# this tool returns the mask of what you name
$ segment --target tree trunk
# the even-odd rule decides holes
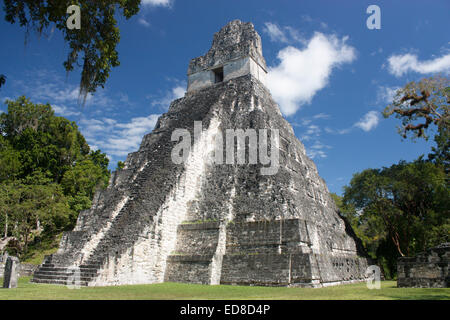
[[[396,233],[391,236],[391,237],[400,255],[403,257],[405,256],[402,251],[400,245],[399,237],[397,232],[394,232]]]
[[[24,251],[25,254],[27,251],[28,243],[28,239],[29,231],[30,230],[26,229],[25,236]]]
[[[5,222],[4,237],[6,238],[8,234],[8,215],[5,211]]]

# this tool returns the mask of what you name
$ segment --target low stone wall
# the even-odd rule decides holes
[[[253,285],[268,286],[277,286],[300,285],[312,286],[311,281],[311,277],[310,254],[292,254],[262,253],[260,254],[228,254],[223,257],[223,262],[221,278],[221,284]]]
[[[23,263],[20,263],[19,268],[19,275],[20,277],[27,276],[33,276],[33,274],[37,269],[40,266],[36,265]],[[2,261],[0,263],[0,277],[3,277],[4,275],[5,265],[6,263]]]
[[[442,288],[449,287],[450,278],[449,273],[450,249],[450,243],[445,243],[430,249],[425,252],[419,254],[415,257],[399,257],[397,264],[398,277],[397,284],[398,287],[437,287]]]
[[[173,255],[169,256],[167,262],[168,266],[166,269],[165,277],[164,281],[171,282],[176,282],[200,284],[210,284],[210,266],[212,262],[213,256],[193,255]]]
[[[25,263],[21,263],[19,269],[19,276],[23,277],[24,276],[30,277],[33,276],[34,272],[38,269],[39,265],[29,264]]]

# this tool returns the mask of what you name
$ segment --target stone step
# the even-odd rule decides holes
[[[41,275],[37,276],[34,276],[33,279],[50,280],[65,280],[69,279],[83,281],[89,281],[93,280],[93,277],[79,276],[81,277],[75,277],[72,275]]]
[[[167,259],[167,262],[175,262],[196,263],[203,263],[207,262],[208,263],[212,262],[213,257],[212,253],[211,255],[202,255],[182,254],[178,254],[176,255],[169,255]]]
[[[50,268],[57,267],[57,265],[50,263],[45,263],[40,266],[42,267],[46,267]]]
[[[65,280],[46,279],[34,279],[34,278],[30,281],[33,283],[47,284],[62,285],[67,285],[67,281]],[[88,286],[88,281],[78,281],[80,282],[70,283],[70,285]]]
[[[39,270],[46,271],[52,271],[54,272],[65,271],[68,269],[65,267],[56,267],[52,266],[54,267],[41,266],[40,268],[39,266],[38,272]]]
[[[43,267],[41,267],[35,272],[59,273],[72,273],[76,270],[74,269],[73,269],[58,267],[49,268]],[[97,273],[99,269],[95,268],[81,268],[80,266],[80,272],[83,273]]]
[[[184,221],[178,226],[178,230],[188,231],[190,230],[194,231],[201,230],[208,230],[212,229],[215,230],[219,230],[220,226],[220,222],[216,221]]]
[[[34,276],[47,275],[51,275],[60,276],[58,275],[64,276],[69,275],[73,275],[76,273],[72,272],[63,272],[45,271],[39,270],[34,273]],[[99,274],[95,271],[88,272],[84,271],[80,271],[79,275],[84,276],[95,277]]]
[[[83,264],[79,266],[79,268],[84,269],[99,269],[102,265],[102,263],[93,262],[89,261],[88,263]]]

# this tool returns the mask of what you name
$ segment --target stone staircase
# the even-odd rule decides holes
[[[64,267],[57,263],[53,263],[52,259],[52,255],[45,257],[44,262],[36,271],[33,276],[31,282],[38,283],[70,285],[88,286],[90,282],[94,281],[99,274],[99,271],[104,262],[111,243],[110,237],[101,239],[94,251],[85,259],[79,267],[70,268]],[[127,210],[129,210],[130,205],[130,201],[128,201],[114,219],[113,224],[121,220]]]
[[[79,265],[79,268],[73,268],[59,267],[52,263],[51,256],[47,256],[44,262],[33,275],[31,282],[49,284],[72,285],[87,286],[97,277],[99,268],[102,265],[93,261],[88,264]]]
[[[90,241],[90,235],[98,233],[109,222],[111,225],[89,254],[82,259],[79,268],[71,268],[65,267],[71,262],[63,258],[52,259],[52,255],[46,257],[43,264],[36,270],[31,281],[35,283],[39,283],[88,286],[94,282],[100,275],[101,271],[108,259],[119,253],[124,249],[132,245],[135,240],[130,234],[134,232],[132,228],[136,218],[135,212],[141,206],[140,199],[146,199],[145,186],[151,180],[152,168],[146,167],[131,183],[130,192],[128,192],[128,200],[117,214],[112,221],[101,217],[99,221],[94,221],[92,228],[95,229],[91,232],[87,232],[82,238],[76,240],[82,245],[77,250],[83,250],[83,247]]]

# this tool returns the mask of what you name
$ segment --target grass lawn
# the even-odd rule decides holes
[[[263,287],[231,286],[215,286],[169,283],[146,285],[131,285],[111,287],[83,287],[79,289],[70,289],[65,286],[29,283],[30,277],[21,277],[19,281],[19,287],[15,289],[0,289],[0,300],[13,299],[97,299],[101,300],[112,299],[175,299],[179,300],[202,299],[217,299],[221,300],[232,299],[240,300],[263,299],[274,299],[281,300],[292,299],[297,300],[310,299],[314,300],[347,299],[355,300],[402,299],[450,299],[450,289],[416,288],[396,288],[396,281],[383,281],[380,289],[368,290],[365,283],[361,283],[313,289],[309,288]]]

